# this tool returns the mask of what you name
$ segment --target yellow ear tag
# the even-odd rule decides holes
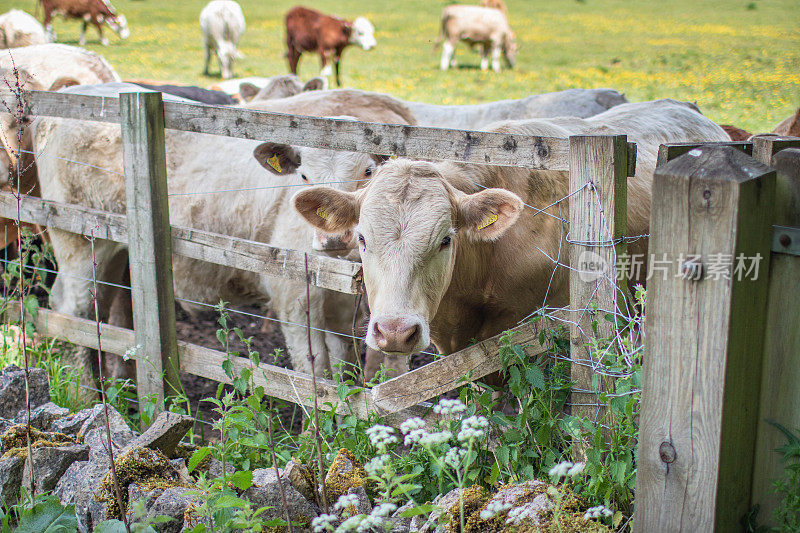
[[[279,160],[277,154],[276,154],[272,156],[274,157],[268,158],[266,162],[278,173],[282,173],[282,168],[279,162]]]
[[[397,159],[398,157],[397,155],[394,155],[390,156],[390,159]]]
[[[316,214],[321,218],[327,220],[329,220],[330,216],[329,215],[326,211],[324,211],[322,207],[320,207],[316,210]]]
[[[493,214],[489,216],[488,216],[482,220],[480,224],[477,227],[478,230],[481,230],[487,227],[496,222],[498,218],[497,214]]]

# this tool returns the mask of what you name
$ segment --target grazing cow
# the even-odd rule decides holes
[[[390,354],[407,355],[426,348],[431,340],[443,354],[466,348],[472,339],[485,339],[511,327],[541,305],[564,305],[568,299],[567,268],[556,268],[549,257],[558,257],[563,237],[557,202],[569,194],[567,173],[561,172],[447,162],[431,163],[400,159],[383,164],[366,187],[353,193],[317,186],[300,192],[294,198],[295,209],[313,226],[327,232],[353,231],[358,241],[371,314],[366,339],[368,346]],[[617,106],[590,119],[564,118],[502,122],[490,130],[502,133],[566,137],[577,134],[625,134],[638,145],[636,176],[628,180],[628,228],[631,234],[647,234],[652,180],[659,144],[670,142],[727,141],[727,136],[721,128],[701,115],[692,104],[664,100]],[[538,216],[539,210],[524,208],[527,203],[554,216]]]
[[[291,72],[297,75],[297,67],[301,54],[306,51],[317,52],[321,58],[322,67],[321,76],[326,77],[331,75],[331,67],[327,61],[332,60],[337,86],[341,86],[340,73],[340,61],[343,50],[350,44],[360,45],[364,50],[369,50],[375,46],[374,27],[365,17],[358,17],[352,22],[327,15],[315,10],[299,6],[291,9],[285,16],[287,47],[287,56]]]
[[[449,5],[443,9],[441,17],[441,29],[440,40],[444,40],[440,66],[441,70],[446,70],[451,66],[455,66],[454,52],[457,41],[465,41],[472,46],[481,45],[481,70],[486,71],[489,65],[488,53],[491,53],[492,69],[496,72],[500,72],[500,59],[501,53],[512,69],[516,61],[517,48],[515,36],[509,25],[506,15],[498,9],[471,5]]]
[[[56,39],[52,26],[52,19],[54,15],[61,15],[68,19],[80,19],[83,23],[79,44],[84,45],[87,26],[91,22],[96,28],[102,45],[109,45],[109,40],[103,36],[102,24],[106,24],[123,39],[127,39],[130,34],[125,16],[117,13],[115,9],[108,0],[39,0],[44,10],[44,26],[52,41]]]
[[[158,85],[153,85],[145,83],[136,83],[138,86],[155,91],[169,94],[197,102],[213,105],[234,105],[236,102],[232,97],[223,92],[201,88],[194,86],[185,86],[168,84]]]
[[[216,54],[220,67],[222,79],[229,79],[233,77],[233,61],[244,56],[237,50],[238,42],[245,30],[245,19],[239,4],[232,0],[213,0],[201,11],[199,19],[203,37],[205,53],[205,61],[204,74],[209,76],[209,65],[212,52]]]
[[[311,252],[309,244],[312,240],[311,230],[291,209],[291,195],[302,182],[288,168],[277,177],[265,183],[264,161],[254,159],[254,152],[263,143],[248,140],[167,130],[166,140],[171,223]],[[32,125],[43,198],[124,213],[125,198],[119,125],[84,121],[39,117]],[[223,299],[233,305],[269,302],[281,320],[304,324],[306,284],[254,274],[177,256],[174,257],[175,296],[213,304]],[[248,108],[319,116],[348,114],[362,120],[403,122],[402,104],[355,91],[341,91],[324,98],[315,98],[316,91],[276,101],[260,101],[248,104]],[[91,255],[86,238],[52,229],[51,238],[60,273],[52,290],[51,303],[55,310],[86,317],[92,312],[87,279],[91,279]],[[354,297],[311,287],[311,321],[318,329],[350,334]],[[349,338],[315,330],[311,336],[320,371],[329,369],[329,363],[347,359],[353,348]],[[99,240],[95,247],[100,279],[119,283],[125,268],[126,248],[121,244]],[[305,327],[281,326],[295,370],[310,370],[306,357],[308,347]],[[76,87],[63,90],[69,92],[108,95],[137,88],[116,86],[110,94],[101,87]],[[112,294],[100,294],[100,307],[103,320],[108,314]],[[359,179],[364,169],[355,168],[356,175],[344,174],[344,179]],[[375,165],[368,154],[362,164]],[[69,161],[79,161],[88,165],[73,165]]]
[[[8,12],[0,15],[0,48],[13,48],[39,44],[44,44],[50,42],[42,25],[31,15],[21,10],[13,9]]]
[[[493,123],[504,120],[553,117],[558,116],[570,116],[586,118],[605,111],[613,107],[628,102],[623,94],[613,89],[570,89],[562,91],[535,95],[516,100],[506,100],[470,105],[440,105],[417,102],[405,102],[406,106],[414,113],[418,125],[445,128],[480,130]]]

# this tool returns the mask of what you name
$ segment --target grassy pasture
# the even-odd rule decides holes
[[[351,18],[364,13],[375,24],[378,46],[368,53],[354,47],[344,52],[343,83],[351,87],[390,93],[402,98],[449,104],[474,103],[576,87],[611,87],[623,91],[632,102],[667,97],[697,102],[706,115],[719,123],[730,123],[751,131],[768,131],[800,105],[800,4],[795,0],[580,0],[507,0],[511,24],[517,33],[520,50],[516,69],[495,74],[479,72],[479,55],[460,45],[455,52],[461,68],[447,72],[438,71],[439,50],[434,50],[440,10],[447,2],[427,0],[388,1],[316,0],[306,5]],[[146,78],[207,86],[217,79],[201,76],[203,58],[198,16],[207,0],[112,0],[118,9],[127,16],[133,35],[125,42],[110,34],[111,45],[103,48],[90,28],[88,48],[103,54],[124,78]],[[249,26],[239,47],[247,57],[237,63],[237,76],[268,76],[289,71],[284,58],[283,15],[297,0],[240,0]],[[77,44],[80,22],[57,20],[55,27],[61,43]],[[301,58],[300,75],[305,79],[319,72],[319,63],[315,55]],[[34,12],[36,0],[1,0],[0,12],[15,7]]]

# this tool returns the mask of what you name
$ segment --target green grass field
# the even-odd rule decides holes
[[[386,92],[407,99],[449,104],[483,102],[575,87],[612,87],[624,92],[632,102],[665,97],[694,101],[717,123],[730,123],[751,131],[768,131],[800,105],[800,2],[796,0],[548,0],[507,0],[511,25],[517,33],[520,50],[516,70],[480,73],[478,54],[460,45],[456,52],[461,68],[446,72],[438,71],[439,51],[434,49],[440,11],[447,2],[426,0],[385,1],[321,0],[306,5],[351,18],[363,13],[376,26],[377,47],[369,53],[352,47],[344,53],[342,82],[349,87]],[[89,30],[87,47],[104,55],[124,79],[145,78],[208,86],[218,79],[201,76],[203,56],[198,16],[206,0],[113,0],[118,10],[126,15],[133,35],[125,42],[110,34],[111,46],[100,46],[93,29]],[[267,76],[289,72],[284,57],[283,15],[296,0],[240,0],[248,26],[240,46],[246,57],[237,64],[237,76]],[[77,44],[80,22],[58,20],[55,25],[61,43]],[[303,57],[300,74],[304,79],[319,73],[318,57]],[[14,7],[34,12],[35,0],[0,1],[1,11]]]

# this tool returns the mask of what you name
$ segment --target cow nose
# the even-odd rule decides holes
[[[417,346],[421,333],[421,326],[417,323],[409,323],[408,321],[400,319],[392,319],[374,323],[374,332],[375,341],[379,349],[384,352],[391,353],[411,354]]]

